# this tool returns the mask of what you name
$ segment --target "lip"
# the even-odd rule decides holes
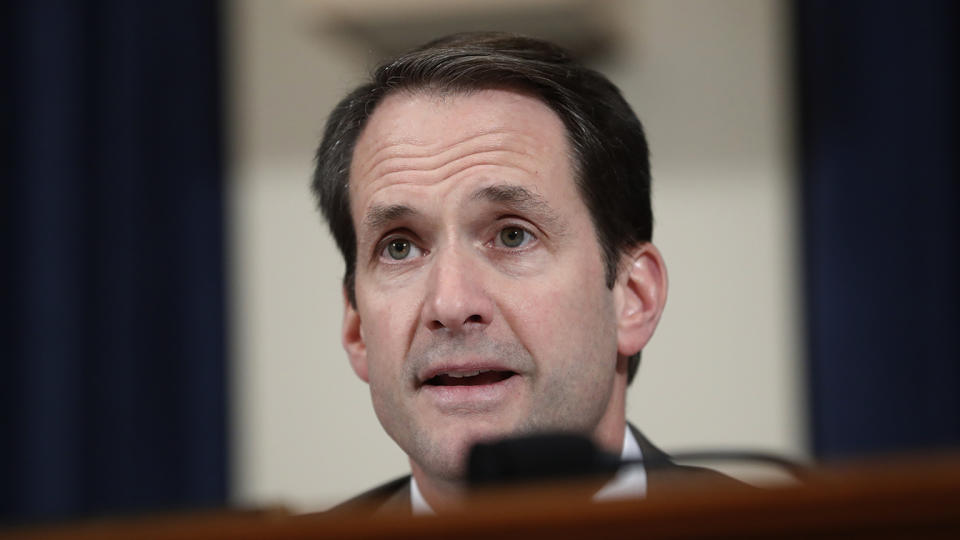
[[[471,414],[497,411],[512,397],[518,394],[522,387],[522,374],[499,362],[479,361],[468,361],[431,366],[420,373],[418,387],[420,396],[439,412],[446,414]],[[466,385],[432,385],[425,382],[438,375],[445,374],[462,374],[487,370],[492,371],[510,371],[513,375],[498,381],[484,384]]]
[[[509,400],[519,394],[522,387],[522,378],[521,374],[515,374],[503,380],[487,384],[442,386],[423,384],[420,388],[419,394],[433,407],[440,412],[446,414],[472,414],[492,412],[502,409]]]
[[[430,366],[420,372],[417,377],[417,383],[418,387],[430,386],[425,383],[436,376],[443,374],[467,374],[478,371],[507,371],[517,373],[517,370],[497,362],[483,361],[468,361],[462,362],[440,364]]]

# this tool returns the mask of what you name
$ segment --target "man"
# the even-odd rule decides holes
[[[385,430],[409,456],[412,474],[359,497],[357,501],[426,512],[456,508],[463,499],[466,454],[474,443],[525,433],[564,431],[588,435],[604,450],[628,458],[658,458],[663,455],[625,422],[625,394],[639,364],[640,353],[654,332],[666,300],[667,276],[663,259],[653,243],[648,150],[641,124],[615,86],[550,43],[507,34],[471,33],[442,38],[380,66],[369,83],[349,94],[331,113],[318,153],[313,188],[345,260],[343,343],[355,373],[369,384],[374,408]],[[623,472],[598,495],[644,495],[655,479],[641,467]]]

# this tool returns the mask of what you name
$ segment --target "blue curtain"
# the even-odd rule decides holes
[[[4,146],[2,202],[4,279],[2,365],[0,380],[0,519],[7,522],[223,504],[227,495],[226,399],[220,69],[217,4],[190,0],[151,2],[116,0],[8,0],[2,3],[2,125]]]
[[[801,0],[795,3],[800,105],[802,186],[803,193],[810,369],[811,430],[815,453],[823,459],[960,446],[960,173],[958,166],[957,62],[958,4],[950,0],[903,2]]]

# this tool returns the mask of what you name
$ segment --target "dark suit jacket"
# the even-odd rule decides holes
[[[654,496],[670,484],[679,480],[694,480],[717,485],[725,485],[747,487],[747,485],[722,474],[708,469],[678,465],[672,462],[668,455],[655,446],[632,424],[628,424],[641,450],[646,467],[647,483],[647,497]],[[363,493],[329,510],[336,513],[345,512],[355,513],[370,512],[374,514],[403,512],[408,514],[412,512],[410,481],[410,474],[388,482]]]

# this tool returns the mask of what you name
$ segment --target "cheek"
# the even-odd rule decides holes
[[[362,300],[358,299],[361,308],[362,330],[367,351],[367,358],[371,379],[382,372],[395,373],[401,369],[419,318],[413,301],[398,294],[379,294],[375,292]]]
[[[506,310],[509,325],[534,356],[542,361],[551,361],[551,358],[540,358],[545,355],[567,358],[581,355],[586,351],[592,351],[590,356],[616,350],[616,324],[613,292],[607,288],[601,274],[596,274],[597,268],[588,267],[586,272],[570,272],[532,283],[524,283],[512,290],[510,306]],[[611,352],[611,358],[615,360],[616,352]]]

